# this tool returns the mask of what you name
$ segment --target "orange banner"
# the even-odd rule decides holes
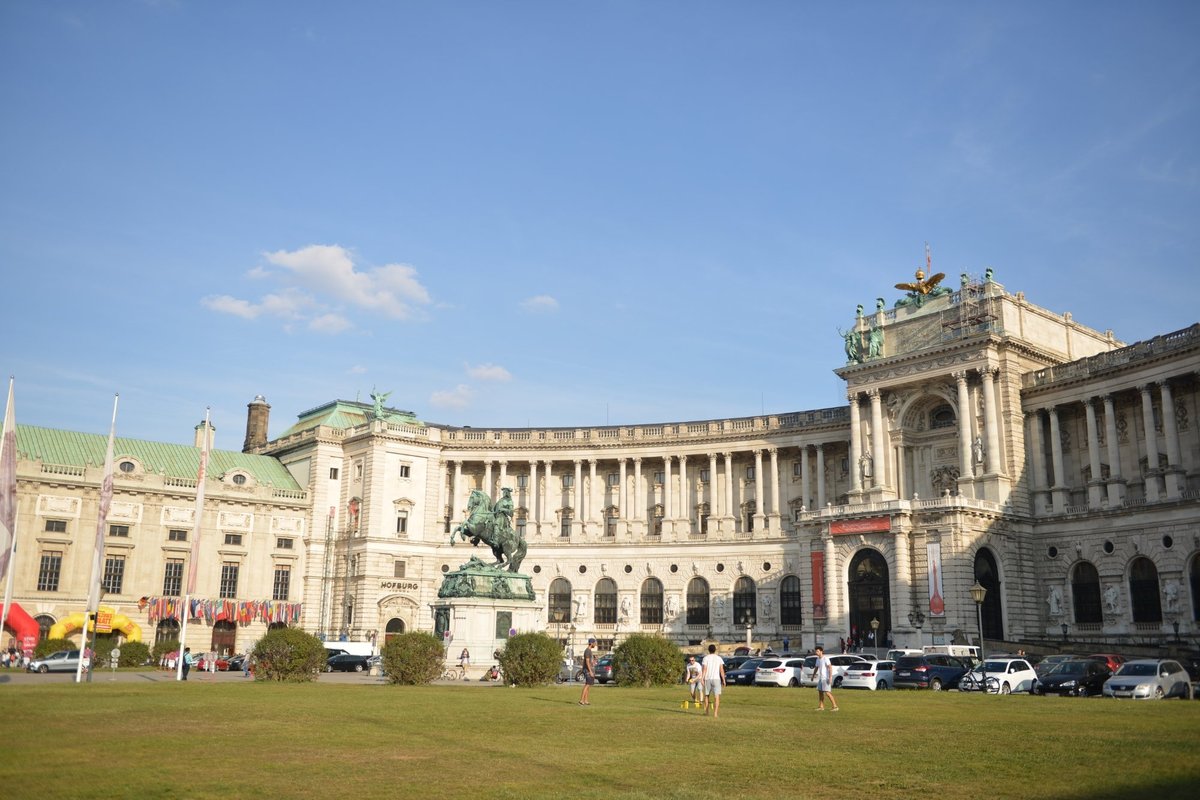
[[[876,532],[890,532],[890,517],[876,517],[832,522],[830,526],[830,533],[834,535]]]

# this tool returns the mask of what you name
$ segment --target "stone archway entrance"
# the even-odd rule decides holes
[[[211,649],[219,655],[230,655],[236,652],[236,636],[237,626],[233,622],[222,620],[214,623],[212,631]]]
[[[980,549],[976,554],[974,566],[975,579],[987,590],[980,613],[982,617],[983,635],[985,639],[1000,641],[1004,640],[1003,617],[1003,601],[997,564],[991,552],[986,549]]]
[[[386,623],[384,638],[384,646],[393,638],[402,634],[405,632],[405,624],[403,620],[395,616]]]
[[[850,638],[855,639],[863,646],[883,647],[886,643],[891,624],[889,574],[887,563],[881,552],[867,547],[855,554],[850,563],[848,583]],[[877,640],[873,641],[869,635],[872,631],[871,621],[875,619],[879,621]]]

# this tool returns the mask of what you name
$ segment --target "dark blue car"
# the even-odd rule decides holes
[[[729,685],[754,685],[756,670],[763,659],[752,658],[744,661],[733,669],[726,669],[726,683]]]
[[[910,655],[902,656],[895,662],[894,683],[895,689],[910,688],[926,688],[936,691],[956,687],[960,679],[968,670],[967,663],[953,656],[943,654],[929,653],[921,655]]]

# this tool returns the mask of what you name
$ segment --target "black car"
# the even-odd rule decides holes
[[[956,687],[960,679],[968,670],[967,663],[954,656],[935,653],[902,656],[895,662],[894,683],[895,689],[908,688],[926,688],[937,691]]]
[[[763,660],[759,658],[752,658],[742,662],[733,669],[726,668],[726,681],[728,685],[754,685],[756,672],[759,665]]]
[[[1057,663],[1050,671],[1039,676],[1033,688],[1033,693],[1040,695],[1055,694],[1086,697],[1100,695],[1104,683],[1112,674],[1105,662],[1094,659],[1073,659]]]
[[[342,671],[363,672],[369,668],[368,660],[368,656],[354,655],[346,653],[342,653],[331,657],[327,660],[326,667],[326,672]]]

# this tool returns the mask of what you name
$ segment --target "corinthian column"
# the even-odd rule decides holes
[[[887,485],[886,437],[884,432],[881,395],[879,389],[872,389],[868,391],[871,407],[871,436],[872,442],[873,478],[872,483],[873,487],[882,487]]]
[[[988,366],[981,374],[983,394],[985,408],[984,419],[986,439],[986,470],[989,475],[999,474],[1001,470],[999,426],[1000,412],[998,405],[994,384],[999,374],[998,368]]]
[[[963,371],[953,373],[957,388],[960,461],[960,478],[972,478],[974,474],[972,461],[971,438],[971,429],[972,425],[970,401],[967,384],[967,373]]]
[[[857,393],[850,393],[848,397],[850,409],[850,433],[851,437],[849,458],[851,483],[850,492],[853,497],[862,490],[859,462],[863,452],[861,440],[861,426],[858,397]]]
[[[1147,466],[1145,478],[1145,498],[1147,502],[1156,502],[1160,499],[1159,462],[1157,443],[1157,432],[1154,424],[1153,411],[1153,403],[1151,393],[1151,384],[1146,384],[1137,387],[1142,399],[1142,416],[1146,448]]]

